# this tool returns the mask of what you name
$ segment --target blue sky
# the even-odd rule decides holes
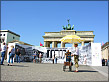
[[[43,44],[44,42],[44,40],[42,36],[44,35],[44,32],[57,32],[63,30],[62,27],[63,25],[67,25],[67,19],[70,19],[70,24],[73,25],[74,23],[74,30],[79,31],[94,31],[94,35],[95,35],[94,41],[95,43],[99,43],[104,42],[104,43],[108,41],[108,2],[106,1],[2,1],[1,4],[1,29],[4,30],[10,30],[20,35],[20,41],[24,41],[24,42],[39,46],[40,42]]]

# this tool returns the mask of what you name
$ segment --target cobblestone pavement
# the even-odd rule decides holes
[[[22,61],[19,65],[19,63],[14,63],[14,65],[12,66],[7,66],[7,63],[3,63],[6,65],[2,65],[1,68],[1,80],[4,81],[108,81],[108,77],[107,77],[95,70],[89,66],[79,66],[79,71],[80,72],[76,73],[74,71],[75,70],[73,66],[72,70],[74,70],[71,72],[67,71],[69,70],[67,68],[65,73],[63,70],[63,64],[48,64],[44,63],[46,64],[29,63],[22,63]]]
[[[109,72],[108,71],[109,67],[107,66],[90,66],[95,70],[100,72],[98,73],[100,73],[105,76],[108,77]]]

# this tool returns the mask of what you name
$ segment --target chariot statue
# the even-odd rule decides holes
[[[66,20],[68,21],[68,27],[67,25],[62,27],[64,28],[62,29],[67,30],[73,30],[74,28],[74,24],[71,28],[71,25],[69,23],[70,19]]]

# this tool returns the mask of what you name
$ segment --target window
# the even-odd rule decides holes
[[[5,34],[2,35],[5,36]]]
[[[15,37],[12,38],[15,39]]]

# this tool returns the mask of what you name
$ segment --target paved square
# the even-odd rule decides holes
[[[77,73],[74,72],[75,68],[74,70],[74,67],[72,68],[73,70],[72,72],[68,72],[68,70],[67,68],[65,73],[63,70],[63,64],[48,64],[44,63],[46,64],[29,63],[25,62],[27,63],[23,63],[21,62],[20,64],[15,62],[13,66],[7,66],[7,64],[5,61],[4,65],[1,66],[1,80],[4,81],[108,81],[108,77],[107,77],[95,70],[89,66],[79,66],[79,72]]]

